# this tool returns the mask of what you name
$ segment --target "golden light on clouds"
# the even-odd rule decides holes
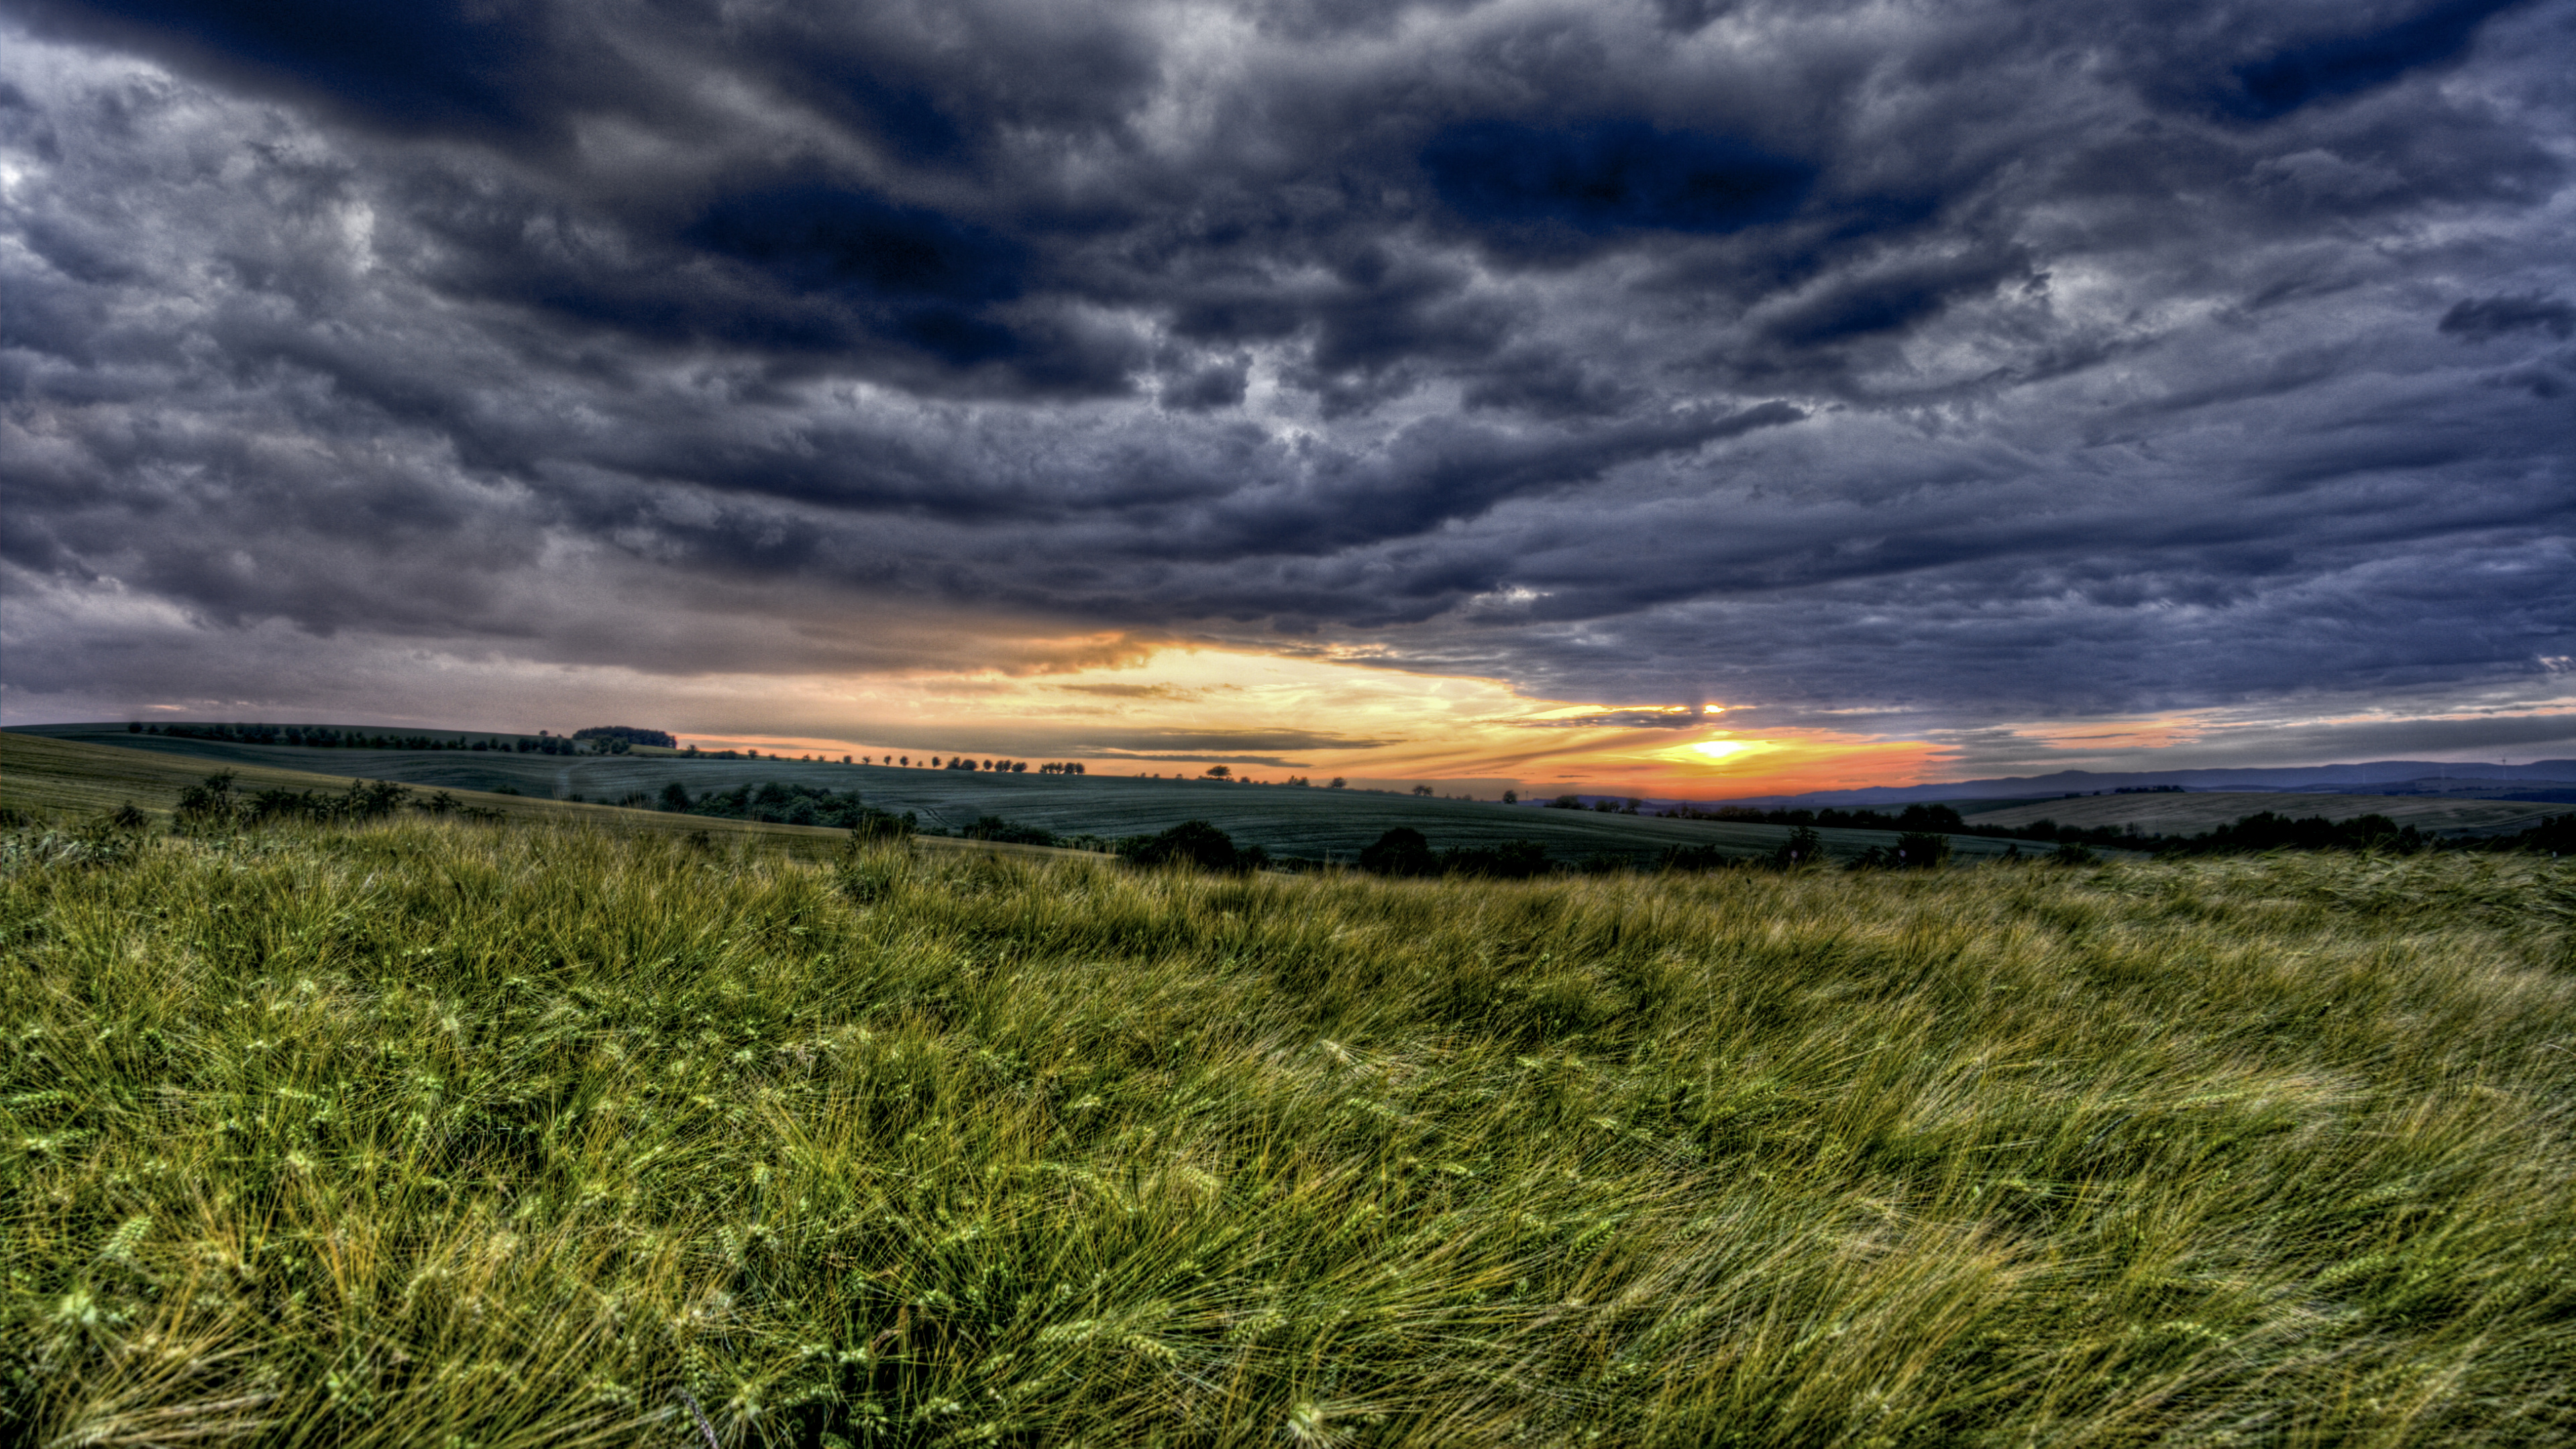
[[[791,691],[809,727],[749,734],[688,733],[691,742],[798,754],[1080,760],[1095,773],[1195,774],[1216,762],[1258,779],[1348,777],[1354,784],[1447,786],[1491,796],[1506,787],[1700,798],[1904,782],[1919,776],[1934,748],[1814,730],[1749,731],[1714,727],[1731,705],[1567,701],[1528,697],[1496,679],[1414,672],[1343,655],[1273,654],[1217,647],[1165,646],[1098,663],[1035,673],[984,671],[803,682]]]
[[[1711,739],[1697,742],[1687,747],[1689,755],[1704,757],[1710,762],[1726,762],[1749,754],[1764,752],[1776,747],[1765,741],[1730,739]]]

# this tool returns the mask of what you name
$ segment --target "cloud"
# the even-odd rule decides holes
[[[2224,706],[2366,687],[2438,708],[2576,651],[2569,552],[2576,275],[2565,257],[2567,3],[1965,5],[1886,13],[1766,3],[1120,6],[992,0],[854,9],[508,3],[360,9],[30,1],[0,33],[0,580],[12,620],[0,711],[71,698],[227,697],[226,672],[321,680],[404,652],[664,677],[1049,669],[1045,637],[1131,653],[1181,638],[1278,653],[1343,650],[1564,699],[1727,701],[1788,721],[1871,716],[1911,729]]]
[[[2442,0],[2389,23],[2366,29],[2341,29],[2298,36],[2270,52],[2233,65],[2214,98],[2222,113],[2234,119],[2258,122],[2274,120],[2305,106],[2360,94],[2391,83],[2413,71],[2452,60],[2465,50],[2485,20],[2519,0]]]
[[[2562,340],[2576,333],[2576,307],[2563,300],[2534,294],[2462,300],[2445,313],[2438,325],[2439,332],[2457,337],[2463,344],[2490,341],[2518,331],[2544,332]]]
[[[1633,117],[1544,124],[1496,119],[1461,121],[1434,133],[1421,150],[1421,163],[1442,203],[1489,244],[1507,253],[1559,254],[1626,233],[1727,234],[1794,216],[1816,180],[1816,167],[1733,138],[1693,132],[1666,132]]]

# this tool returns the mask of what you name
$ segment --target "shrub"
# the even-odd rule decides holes
[[[1207,870],[1230,871],[1249,870],[1252,865],[1225,832],[1204,820],[1189,820],[1151,837],[1131,837],[1118,843],[1118,854],[1140,866],[1192,865]]]
[[[1545,874],[1551,867],[1544,847],[1536,841],[1517,839],[1486,847],[1460,847],[1442,852],[1439,857],[1439,867],[1446,874],[1481,876],[1499,879],[1525,879]]]
[[[1729,855],[1714,844],[1669,846],[1657,860],[1657,869],[1678,872],[1699,872],[1731,868],[1741,863],[1740,858]]]
[[[1047,846],[1058,845],[1057,838],[1050,832],[1038,826],[1017,823],[998,816],[983,814],[961,832],[966,837],[992,841]]]
[[[1792,830],[1791,835],[1776,848],[1768,860],[1774,869],[1791,869],[1823,863],[1827,859],[1820,834],[1813,828],[1801,826]]]
[[[1424,835],[1416,829],[1399,826],[1386,831],[1375,841],[1360,852],[1357,862],[1362,869],[1378,874],[1400,876],[1417,876],[1430,874],[1436,869],[1437,861]]]

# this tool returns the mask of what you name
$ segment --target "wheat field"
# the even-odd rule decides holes
[[[2576,872],[2535,858],[2442,855],[1542,879],[1524,883],[1135,872],[1107,862],[880,850],[798,861],[752,843],[413,820],[204,839],[29,826],[0,841],[0,1437],[33,1444],[650,1445],[2508,1445],[2576,1437]]]

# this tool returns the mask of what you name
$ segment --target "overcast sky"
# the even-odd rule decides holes
[[[904,748],[1364,761],[1496,780],[1723,719],[1740,739],[1837,741],[1864,756],[1977,775],[2171,751],[2179,764],[2576,754],[2576,192],[2576,3],[1573,3],[891,3],[0,2],[0,716],[351,719],[559,729],[604,721]],[[1498,752],[1440,762],[1401,751],[1471,695]]]

